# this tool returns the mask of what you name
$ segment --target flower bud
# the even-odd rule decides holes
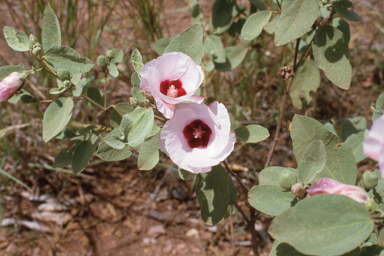
[[[7,100],[20,88],[24,81],[21,74],[17,72],[13,72],[2,80],[0,83],[0,102],[3,102]]]
[[[110,61],[113,57],[114,59],[114,52],[112,50],[108,50],[106,53],[106,55],[109,59]]]
[[[300,198],[302,198],[305,192],[305,190],[302,184],[301,183],[298,183],[294,184],[291,188],[291,193]]]
[[[70,72],[66,69],[60,68],[62,69],[59,69],[57,73],[58,77],[61,81],[69,80],[71,79]]]
[[[66,79],[63,83],[65,87],[65,88],[69,89],[72,85],[71,81],[67,80]]]
[[[35,43],[33,46],[32,55],[35,56],[36,56],[40,53],[41,49],[41,44],[39,43]]]
[[[29,49],[32,50],[34,45],[36,44],[37,40],[35,36],[31,34],[30,33],[29,42]]]
[[[99,55],[101,56],[98,56],[97,61],[97,63],[102,70],[104,71],[107,67],[109,63],[109,59],[103,55]]]
[[[366,191],[368,191],[372,189],[377,186],[379,177],[378,176],[375,172],[367,171],[363,173],[363,181],[362,183]]]
[[[280,186],[287,190],[291,190],[291,188],[297,181],[297,177],[292,171],[288,169],[285,169],[280,173],[279,178],[279,182]]]
[[[136,98],[132,97],[129,98],[129,102],[132,106],[136,107],[138,105],[137,100]]]
[[[328,178],[322,178],[314,183],[307,191],[310,196],[313,196],[321,194],[338,194],[347,196],[356,201],[365,205],[370,198],[366,191],[360,187],[344,184],[332,179]]]

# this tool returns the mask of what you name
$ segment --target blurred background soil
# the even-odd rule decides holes
[[[0,174],[0,191],[5,209],[0,231],[0,255],[99,255],[253,255],[246,224],[235,209],[232,217],[213,227],[206,226],[201,219],[197,200],[192,189],[192,181],[181,181],[174,166],[166,156],[162,156],[159,165],[151,171],[138,171],[135,156],[120,162],[106,163],[95,157],[81,175],[74,175],[52,167],[53,159],[66,144],[66,140],[54,140],[44,145],[41,135],[42,116],[47,104],[29,105],[0,103],[0,167],[26,184],[29,190],[5,176]],[[109,81],[110,103],[129,101],[130,93],[130,76],[133,70],[129,57],[134,49],[138,47],[146,62],[156,57],[149,45],[159,38],[175,36],[191,25],[189,0],[68,0],[50,2],[58,15],[63,33],[62,44],[71,46],[94,61],[109,48],[122,48],[125,54],[123,63],[119,65],[120,77]],[[351,26],[350,58],[353,68],[352,86],[348,91],[341,90],[330,83],[323,75],[322,84],[311,103],[302,110],[296,109],[289,103],[283,130],[271,165],[291,167],[297,167],[287,127],[294,114],[304,114],[320,120],[333,121],[339,128],[342,121],[350,117],[365,116],[370,126],[372,111],[370,107],[384,88],[384,57],[384,1],[362,0],[354,2],[354,9],[362,18],[363,22],[349,22]],[[247,124],[259,124],[267,127],[273,136],[279,112],[279,96],[283,87],[276,70],[283,65],[290,64],[291,57],[287,53],[287,47],[274,48],[272,36],[264,33],[252,48],[257,54],[263,54],[262,62],[256,63],[249,57],[233,72],[211,72],[207,89],[209,96],[224,103],[240,123]],[[0,27],[7,25],[40,38],[45,0],[0,0]],[[257,174],[262,170],[272,138],[253,146],[238,142],[228,160],[231,166],[249,187],[257,183]],[[108,116],[78,101],[78,107],[73,116],[76,121],[73,125],[81,128],[81,123],[93,124],[96,118],[98,124],[109,124]],[[0,66],[23,63],[28,70],[34,63],[28,53],[13,52],[0,35]],[[26,87],[37,98],[45,99],[56,81],[51,77],[40,74],[30,79]],[[257,223],[259,255],[268,255],[273,240],[267,233],[271,217],[262,215]],[[238,204],[247,215],[246,192],[238,185]],[[205,20],[209,20],[213,0],[200,0]],[[91,75],[93,86],[101,86],[102,76],[96,65]],[[359,171],[375,167],[373,162],[366,160],[359,163]],[[242,0],[237,2],[249,6],[249,1]],[[228,44],[229,39],[224,36],[223,41]]]

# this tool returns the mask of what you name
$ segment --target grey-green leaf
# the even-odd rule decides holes
[[[269,256],[307,256],[297,251],[291,246],[289,244],[283,243],[277,240],[274,241],[274,242],[271,250]]]
[[[162,55],[164,52],[166,48],[174,38],[173,37],[170,37],[166,38],[162,38],[151,44],[150,46],[158,55]]]
[[[383,114],[384,114],[384,92],[380,94],[376,101],[375,108],[375,112],[373,113],[372,120],[373,122]]]
[[[280,186],[279,183],[279,176],[282,171],[286,169],[288,169],[294,173],[298,176],[298,172],[297,170],[293,168],[289,168],[274,166],[271,167],[269,167],[261,171],[258,177],[260,186],[261,185],[269,185]]]
[[[94,64],[91,60],[85,57],[80,57],[80,54],[75,50],[69,47],[65,46],[58,46],[54,45],[46,51],[45,59],[52,68],[54,70],[57,72],[60,68],[67,69],[72,75],[87,72],[93,68]]]
[[[364,116],[358,116],[357,117],[351,118],[349,118],[342,123],[341,130],[341,140],[344,141],[353,134],[355,134],[361,131],[364,131],[367,127],[367,122]]]
[[[367,239],[373,230],[374,224],[367,209],[361,204],[346,196],[335,194],[329,195],[318,195],[305,199],[275,218],[272,222],[269,231],[273,238],[282,242],[288,243],[298,251],[305,254],[322,256],[339,255],[351,251],[360,245],[363,241]]]
[[[228,47],[225,49],[226,61],[225,63],[218,63],[214,62],[215,64],[215,69],[221,71],[229,71],[236,68],[244,59],[248,51],[248,48],[244,46],[238,45],[240,46],[234,46]]]
[[[129,146],[127,145],[124,146],[123,149],[116,149],[108,145],[105,141],[107,141],[110,136],[112,136],[111,133],[107,135],[106,135],[103,140],[100,144],[98,149],[96,153],[99,158],[105,161],[119,161],[123,160],[127,158],[132,154],[129,150]],[[118,133],[120,134],[119,130]]]
[[[321,140],[317,140],[309,144],[298,166],[298,170],[299,178],[303,183],[305,185],[311,183],[316,174],[323,170],[325,166],[326,162],[326,152],[323,144]]]
[[[230,200],[230,190],[228,184],[228,179],[227,174],[223,168],[219,165],[213,167],[211,171],[204,175],[199,174],[196,184],[196,195],[200,205],[201,205],[201,213],[203,221],[208,225],[212,226],[220,222],[225,215],[226,215]]]
[[[361,19],[359,15],[353,11],[352,10],[348,10],[348,8],[352,7],[352,2],[344,0],[338,0],[340,1],[335,1],[333,2],[333,6],[334,10],[338,13],[343,17],[350,20],[355,21],[361,21]]]
[[[19,51],[29,51],[29,39],[27,35],[24,32],[20,31],[8,26],[4,26],[3,30],[4,36],[6,40],[8,45],[14,50]]]
[[[134,110],[134,106],[127,102],[120,102],[122,103],[117,103],[111,113],[110,126],[114,128],[115,128],[119,127],[123,116],[128,113]]]
[[[142,56],[138,49],[135,49],[132,53],[131,59],[133,64],[133,66],[136,72],[139,74],[144,65],[143,62]]]
[[[114,63],[110,63],[108,66],[108,70],[110,75],[116,78],[117,76],[118,78],[119,72],[116,65]]]
[[[267,10],[263,11],[257,12],[248,17],[241,31],[241,36],[246,40],[252,40],[257,37],[261,33],[263,28],[269,21],[271,17],[272,13],[271,11]]]
[[[264,213],[269,215],[276,216],[280,214],[297,203],[296,197],[289,191],[287,191],[283,188],[279,186],[269,185],[258,185],[249,190],[248,195],[249,196],[248,201],[252,207]]]
[[[139,170],[150,170],[154,168],[157,164],[159,161],[159,143],[160,131],[155,134],[155,135],[148,138],[141,144],[140,148],[140,152],[138,158],[138,163],[137,163]]]
[[[194,62],[198,65],[202,64],[201,63],[204,52],[203,41],[202,42],[203,36],[203,29],[201,25],[197,24],[190,27],[182,32],[172,40],[165,50],[165,53],[176,52],[181,52],[191,57]]]
[[[75,149],[72,160],[72,166],[73,172],[77,174],[83,170],[88,164],[89,161],[92,156],[93,152],[93,145],[91,141],[87,140],[82,142],[75,148]]]
[[[25,69],[23,65],[24,64],[18,64],[20,65],[16,65],[4,66],[0,67],[0,81],[1,81],[6,77],[12,73],[14,72],[18,72],[20,73],[26,70]]]
[[[335,27],[341,31],[344,35],[345,40],[348,42],[350,41],[350,30],[348,22],[340,18],[334,18],[332,21],[334,27]]]
[[[352,69],[350,63],[345,54],[348,50],[348,42],[345,38],[343,33],[336,28],[328,25],[324,25],[326,26],[317,29],[314,39],[313,44],[313,52],[316,63],[319,68],[322,69],[329,80],[342,89],[347,90],[350,86],[352,73]]]
[[[61,34],[60,25],[56,15],[52,9],[49,3],[47,3],[44,12],[43,16],[42,37],[42,45],[45,52],[47,52],[51,47],[56,46],[60,46],[61,44]]]
[[[104,93],[97,88],[95,87],[89,87],[87,91],[87,96],[96,103],[100,106],[104,106]],[[96,108],[98,107],[91,102],[92,105]]]
[[[66,167],[72,163],[72,159],[74,151],[74,148],[68,147],[60,151],[58,155],[55,158],[53,163],[53,167],[60,167],[58,168]]]
[[[195,177],[197,175],[195,174],[182,169],[179,166],[178,168],[178,172],[181,179],[185,180],[189,180]]]
[[[205,53],[209,55],[215,62],[220,63],[224,63],[226,60],[226,56],[223,44],[220,38],[221,37],[219,37],[215,35],[210,35],[205,39],[204,44],[204,49]]]
[[[263,10],[267,10],[267,7],[262,0],[250,0],[251,3],[260,10],[263,11]]]
[[[310,31],[313,24],[318,17],[319,9],[318,0],[284,0],[282,3],[282,12],[277,26],[275,32],[275,39],[274,41],[276,46],[284,45],[302,36],[306,33]]]
[[[280,14],[276,15],[274,18],[273,17],[271,21],[264,26],[264,30],[269,34],[271,34],[275,33],[276,28],[280,19]]]
[[[249,125],[247,126],[242,126],[236,129],[235,131],[236,137],[245,142],[250,143],[257,143],[266,139],[270,136],[269,131],[265,128],[259,125]]]
[[[234,13],[236,13],[236,1],[234,0],[215,0],[215,1],[212,7],[212,21],[211,19],[213,29],[215,34],[220,34],[227,30],[232,24],[234,20]]]
[[[310,60],[304,60],[295,73],[295,74],[290,91],[290,95],[293,104],[296,108],[301,109],[303,105],[304,99],[308,104],[312,99],[311,94],[316,92],[320,84],[321,79],[319,70],[316,65],[315,61],[308,59]]]
[[[72,116],[74,104],[73,103],[73,99],[70,97],[66,98],[60,98],[54,102],[50,104],[45,112],[43,120],[43,139],[46,143],[53,138],[63,130],[66,126],[70,120]]]

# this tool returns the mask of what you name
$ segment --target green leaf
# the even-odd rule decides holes
[[[140,78],[137,72],[134,72],[131,77],[131,82],[133,86],[131,89],[131,93],[132,97],[136,98],[138,102],[144,102],[146,99],[146,97],[139,92],[141,91],[140,84]]]
[[[13,94],[13,96],[7,100],[9,101],[7,102],[15,104],[19,101],[22,100],[23,97],[26,97],[30,99],[35,98],[32,95],[25,90],[23,89],[21,89],[21,93],[17,93]]]
[[[343,33],[336,28],[335,28],[326,24],[323,28],[318,28],[314,37],[313,46],[313,52],[316,63],[319,68],[322,69],[329,80],[342,89],[347,90],[350,86],[351,81],[352,69],[348,59],[345,54],[348,50],[348,42],[345,38]]]
[[[196,3],[191,7],[192,25],[197,24],[203,24],[203,11],[201,7],[201,5]]]
[[[360,245],[363,241],[367,239],[373,230],[374,224],[367,209],[361,204],[346,196],[335,194],[329,195],[318,195],[311,197],[305,199],[275,218],[270,227],[269,232],[273,238],[281,242],[288,243],[298,251],[305,254],[322,256],[339,255],[351,251]]]
[[[117,103],[111,113],[110,126],[114,128],[115,128],[119,127],[123,116],[128,113],[134,110],[134,106],[127,102],[120,102],[122,103]]]
[[[114,56],[110,61],[110,63],[112,63],[116,65],[122,62],[123,60],[124,54],[123,50],[119,49],[112,49],[113,54]]]
[[[43,122],[43,138],[44,142],[47,142],[53,138],[63,130],[71,119],[74,105],[72,97],[66,98],[60,98],[54,102],[50,104],[46,111],[44,115]]]
[[[291,125],[291,134],[295,156],[299,164],[308,145],[314,141],[321,140],[324,145],[326,152],[326,165],[322,171],[316,175],[316,180],[325,177],[337,180],[342,183],[354,185],[356,181],[357,173],[356,175],[357,170],[353,153],[349,146],[345,144],[339,146],[337,136],[331,132],[319,122],[314,119],[305,116],[295,115]]]
[[[300,65],[295,73],[294,77],[290,91],[290,95],[293,104],[296,108],[301,109],[303,105],[303,99],[308,103],[312,100],[311,94],[316,92],[320,84],[321,79],[319,70],[316,65],[315,61],[308,59],[310,60],[303,60],[302,64]]]
[[[271,167],[269,167],[261,171],[258,177],[260,186],[261,185],[269,185],[280,186],[279,181],[279,176],[282,171],[286,169],[288,169],[294,173],[298,176],[298,172],[297,170],[293,168],[289,168],[274,166]]]
[[[312,29],[312,25],[318,17],[319,9],[318,0],[284,0],[282,4],[282,9],[281,16],[275,31],[275,39],[274,41],[276,46],[284,45],[290,42],[295,39],[299,38]]]
[[[305,185],[311,183],[316,174],[320,172],[325,167],[326,161],[326,152],[323,144],[321,140],[317,140],[309,144],[298,166],[298,170],[299,178],[303,183]]]
[[[155,51],[158,55],[162,55],[164,52],[166,48],[174,38],[173,37],[170,37],[166,38],[162,38],[158,40],[150,45],[151,49]]]
[[[99,105],[102,106],[104,106],[104,93],[99,89],[95,87],[89,87],[87,91],[87,95],[88,97]],[[91,102],[91,103],[95,108],[99,108],[98,107]]]
[[[138,158],[138,166],[139,170],[150,170],[154,168],[157,164],[159,161],[159,143],[160,131],[158,131],[155,135],[148,138],[144,141],[140,147],[140,152]]]
[[[334,27],[335,27],[341,31],[344,35],[344,37],[347,43],[350,41],[350,30],[348,22],[340,18],[334,18],[332,21]]]
[[[154,114],[152,108],[147,108],[137,107],[135,110],[123,116],[120,126],[120,132],[127,138],[129,146],[135,147],[143,143],[147,135],[151,133],[154,123]]]
[[[49,3],[47,3],[44,12],[43,16],[42,37],[42,45],[45,52],[47,52],[51,47],[56,46],[60,46],[61,44],[61,34],[60,25],[56,15],[52,9]]]
[[[211,226],[215,225],[221,221],[225,215],[226,215],[230,200],[230,190],[228,184],[228,179],[227,174],[223,168],[219,165],[213,167],[211,171],[204,175],[199,174],[197,180],[195,189],[197,198],[201,207],[201,213],[203,221],[208,225]]]
[[[3,31],[3,33],[9,47],[16,51],[21,51],[21,52],[25,51],[29,51],[29,39],[27,35],[24,32],[20,31],[8,26],[4,26]]]
[[[110,75],[116,78],[117,76],[118,78],[119,72],[116,65],[114,63],[110,63],[108,66],[108,70]]]
[[[164,53],[177,52],[181,52],[191,57],[194,62],[198,65],[200,65],[204,54],[204,49],[202,39],[203,41],[203,29],[200,24],[196,24],[183,31],[171,41],[169,45],[166,48]]]
[[[368,193],[372,199],[374,196],[376,200],[375,200],[378,204],[380,208],[384,210],[384,181],[383,179],[379,179],[378,181],[378,185],[374,188],[369,191]]]
[[[131,156],[132,152],[129,151],[129,147],[128,145],[124,145],[123,149],[116,149],[107,144],[106,141],[112,136],[113,136],[112,132],[105,136],[103,140],[100,144],[98,149],[96,153],[99,158],[105,161],[120,161],[125,159]],[[120,134],[120,132],[118,128],[114,133],[119,134]]]
[[[19,65],[8,66],[4,66],[0,67],[0,81],[1,81],[6,77],[12,73],[14,72],[18,72],[21,73],[25,71],[23,64],[19,64]]]
[[[279,186],[269,185],[259,185],[255,186],[249,190],[248,195],[249,196],[248,201],[252,207],[264,213],[269,215],[276,216],[280,214],[297,203],[296,197],[289,191],[287,191],[283,188]]]
[[[269,34],[271,34],[275,33],[276,28],[280,19],[280,14],[277,15],[268,23],[264,26],[264,30]]]
[[[365,159],[366,159],[366,157],[363,150],[363,143],[365,139],[367,136],[368,130],[364,131],[362,131],[356,134],[353,134],[347,138],[345,142],[351,149],[354,155],[356,162],[357,163]]]
[[[235,205],[237,201],[237,190],[231,177],[228,174],[227,178],[228,176],[229,183],[228,183],[230,194],[230,199],[229,204],[231,205]]]
[[[135,71],[139,74],[144,65],[143,62],[142,56],[138,49],[135,49],[132,54],[131,58]]]
[[[57,168],[55,167],[61,168],[66,167],[69,165],[71,165],[74,151],[74,148],[68,147],[60,151],[58,155],[55,158],[53,163],[53,167]]]
[[[241,36],[246,40],[252,40],[258,36],[259,36],[262,31],[263,27],[268,23],[271,17],[272,13],[271,11],[267,10],[263,11],[257,12],[248,17],[241,31]]]
[[[375,246],[365,247],[363,247],[359,255],[357,256],[380,256],[382,250],[384,250],[384,248],[380,246],[376,245]]]
[[[197,175],[193,173],[192,173],[180,168],[181,167],[178,167],[178,171],[180,178],[186,181],[191,179],[195,177]]]
[[[242,126],[236,129],[235,132],[237,138],[245,142],[250,143],[257,143],[266,139],[270,136],[269,131],[265,128],[259,125],[249,125],[247,126]]]
[[[93,154],[93,144],[88,140],[81,142],[75,149],[72,160],[72,168],[74,173],[77,174],[81,172],[87,165]]]
[[[271,250],[269,256],[307,256],[297,251],[291,246],[289,244],[283,243],[277,240],[274,241],[274,242]]]
[[[333,2],[333,6],[334,10],[338,13],[343,17],[350,20],[355,21],[361,21],[361,19],[358,14],[351,10],[349,10],[347,9],[353,6],[352,2],[343,0],[340,0],[336,2]]]
[[[122,150],[125,148],[126,144],[126,140],[124,140],[124,136],[121,133],[120,128],[116,128],[110,132],[103,140],[104,144],[105,143],[112,148],[118,150]]]
[[[87,79],[85,78],[82,79],[76,83],[72,92],[73,96],[78,97],[80,97],[82,95],[84,87],[85,87],[87,83]]]
[[[225,49],[226,61],[225,63],[218,63],[214,62],[215,64],[215,69],[219,71],[228,71],[236,68],[244,59],[248,51],[248,48],[244,46],[238,45],[240,46],[232,46]]]
[[[5,205],[3,200],[0,196],[0,224],[2,221],[5,208]]]
[[[373,112],[372,120],[373,122],[379,117],[383,114],[384,114],[384,92],[380,94],[376,101],[375,110],[374,114]]]
[[[259,10],[264,11],[262,10],[267,10],[267,7],[262,0],[250,0],[250,2],[251,2],[253,6],[257,7]]]
[[[46,51],[45,59],[50,66],[51,66],[54,71],[58,72],[58,70],[62,68],[68,70],[72,75],[80,73],[84,73],[87,72],[93,68],[94,64],[91,60],[85,57],[80,57],[80,54],[75,50],[69,47],[65,46],[56,46],[54,45]]]
[[[341,140],[344,141],[350,136],[366,129],[367,129],[367,122],[365,118],[366,117],[359,116],[358,117],[350,118],[349,118],[342,123],[341,132]]]
[[[212,7],[212,21],[211,19],[213,29],[213,33],[218,34],[220,34],[226,31],[232,24],[233,23],[236,12],[236,1],[234,0],[215,0],[215,1]]]
[[[224,47],[220,37],[219,37],[215,35],[209,35],[204,42],[204,49],[205,53],[209,55],[215,62],[219,63],[223,63],[226,61],[226,57]]]

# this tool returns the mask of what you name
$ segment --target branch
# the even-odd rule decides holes
[[[243,183],[238,175],[231,170],[225,160],[223,162],[227,171],[233,176],[234,176],[242,187],[248,192],[249,190],[249,188],[243,184]]]

